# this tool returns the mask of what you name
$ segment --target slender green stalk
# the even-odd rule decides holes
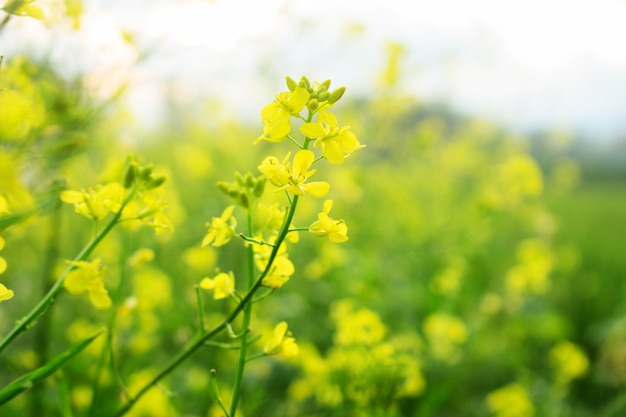
[[[243,324],[244,335],[241,338],[240,343],[241,347],[240,349],[237,369],[233,386],[231,404],[229,416],[235,417],[241,392],[241,388],[245,368],[248,343],[247,345],[248,334],[247,330],[250,325],[252,306],[252,301],[244,307]],[[254,251],[252,245],[248,245],[248,291],[251,290],[254,284]],[[247,216],[248,235],[253,236],[252,218],[251,207],[248,207]]]
[[[31,327],[35,325],[37,319],[43,315],[49,306],[53,303],[55,298],[61,291],[66,277],[75,266],[69,265],[46,294],[29,313],[16,324],[0,343],[0,352],[6,348],[16,337]],[[83,261],[89,256],[107,234],[111,231],[118,221],[121,216],[123,209],[133,196],[134,192],[132,190],[125,199],[121,206],[119,211],[114,215],[110,221],[81,251],[74,260],[74,262]]]
[[[250,290],[245,296],[237,305],[225,320],[210,331],[204,334],[200,330],[196,332],[183,350],[176,356],[150,381],[139,390],[137,394],[126,403],[115,415],[117,417],[122,416],[128,412],[146,392],[154,386],[163,378],[171,372],[208,341],[226,329],[229,324],[244,310],[245,306],[252,302],[254,294],[262,286],[262,282],[272,268],[280,246],[284,240],[288,232],[289,226],[292,222],[298,202],[298,196],[296,195],[293,200],[269,257],[267,265]]]

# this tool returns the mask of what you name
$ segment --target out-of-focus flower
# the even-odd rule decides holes
[[[235,281],[234,274],[231,272],[227,273],[221,272],[212,279],[207,277],[202,280],[199,285],[201,288],[214,291],[214,300],[222,299],[234,294],[235,290]]]
[[[322,212],[318,213],[318,220],[309,226],[309,232],[316,236],[320,237],[327,236],[330,241],[340,243],[348,240],[347,232],[348,230],[347,226],[343,220],[334,220],[328,216],[333,204],[332,200],[326,200],[324,203]]]
[[[237,224],[236,219],[232,216],[235,206],[231,205],[226,208],[220,217],[213,217],[211,223],[207,223],[208,231],[202,242],[202,247],[208,246],[210,244],[216,247],[222,246],[229,242],[235,235],[235,228]]]
[[[79,191],[71,190],[66,190],[61,193],[60,197],[63,202],[74,205],[76,212],[94,220],[99,220],[103,218],[110,212],[115,212],[119,211],[124,193],[124,189],[122,185],[114,182],[103,186],[99,185],[94,188]]]
[[[535,412],[534,406],[525,387],[518,383],[513,383],[496,390],[487,395],[486,400],[487,406],[495,417],[532,417]]]
[[[75,267],[66,277],[64,283],[64,287],[72,294],[81,294],[87,292],[91,302],[97,309],[104,309],[108,308],[112,305],[112,301],[108,294],[108,292],[105,288],[102,280],[103,270],[100,259],[97,259],[91,262],[83,261],[67,261],[67,263]]]
[[[299,350],[294,338],[288,328],[287,322],[282,321],[274,327],[273,338],[265,347],[263,352],[267,355],[273,355],[282,354],[287,357],[292,357],[298,354]]]

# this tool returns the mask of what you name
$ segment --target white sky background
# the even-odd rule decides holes
[[[80,32],[50,35],[50,29],[31,19],[14,19],[0,39],[0,52],[8,59],[25,47],[27,39],[44,50],[53,44],[53,59],[68,73],[88,70],[90,81],[105,93],[122,80],[130,79],[129,103],[147,122],[159,118],[164,95],[172,94],[179,100],[209,99],[222,102],[226,112],[233,117],[256,117],[262,106],[284,87],[284,74],[297,78],[303,74],[320,81],[331,77],[334,86],[346,85],[350,94],[370,95],[385,61],[385,44],[398,41],[406,46],[402,88],[424,101],[444,101],[465,112],[516,126],[576,129],[601,140],[626,135],[626,0],[319,0],[315,2],[299,0],[85,0],[86,11]],[[140,50],[150,51],[147,58],[136,65],[137,54],[121,40],[120,29],[134,33]]]

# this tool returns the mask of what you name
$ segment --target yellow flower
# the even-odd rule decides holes
[[[216,247],[222,246],[229,242],[235,235],[235,228],[237,224],[236,219],[232,216],[235,206],[232,205],[227,207],[219,218],[213,216],[211,223],[207,223],[208,231],[202,242],[202,247],[208,246],[210,244]]]
[[[585,353],[575,344],[567,341],[563,341],[553,348],[550,352],[550,360],[555,372],[558,382],[566,384],[573,380],[582,376],[587,372],[589,365],[589,361]]]
[[[258,168],[260,172],[264,174],[272,184],[278,187],[276,191],[285,190],[297,195],[309,194],[316,198],[320,198],[326,195],[330,189],[330,185],[326,182],[306,182],[315,172],[315,170],[308,171],[315,158],[315,155],[310,150],[301,150],[294,156],[292,166],[286,162],[289,159],[290,153],[281,164],[275,157],[267,157]]]
[[[104,186],[97,185],[95,190],[91,188],[87,190],[76,191],[74,190],[66,190],[61,193],[60,197],[63,202],[74,205],[76,212],[94,220],[99,220],[103,218],[110,212],[115,212],[119,211],[121,205],[121,201],[123,197],[124,189],[120,183],[111,183]]]
[[[321,146],[322,153],[329,162],[335,164],[339,164],[343,162],[346,156],[363,147],[358,141],[355,134],[349,131],[350,126],[339,127],[336,117],[332,113],[324,111],[319,111],[316,123],[306,123],[301,126],[301,133],[310,138],[317,139],[314,143],[315,147]]]
[[[154,228],[156,234],[158,235],[167,230],[173,231],[173,226],[169,218],[165,215],[164,211],[167,207],[167,202],[162,199],[157,193],[152,190],[148,190],[139,194],[139,199],[132,201],[124,207],[123,216],[123,220],[137,220],[150,227]]]
[[[2,274],[6,271],[7,267],[7,263],[5,259],[4,258],[0,256],[0,274]],[[0,251],[4,248],[5,244],[5,243],[4,239],[0,236]]]
[[[320,237],[327,236],[330,241],[340,243],[348,240],[347,233],[347,226],[343,220],[336,221],[328,216],[333,204],[332,200],[326,200],[323,207],[323,211],[318,214],[318,220],[309,226],[309,231],[314,235]]]
[[[304,88],[299,87],[292,92],[282,92],[276,95],[276,100],[263,108],[261,112],[261,117],[264,124],[264,133],[256,139],[254,143],[264,140],[275,143],[284,140],[291,130],[290,119],[293,116],[297,117],[308,101],[310,96],[308,91]]]
[[[8,207],[9,207],[7,200],[2,196],[0,196],[0,216],[6,215],[11,213]]]
[[[264,348],[264,353],[267,355],[276,355],[281,353],[287,357],[292,357],[298,354],[299,350],[294,338],[288,328],[287,322],[282,321],[274,329],[274,337]]]
[[[202,280],[199,285],[201,289],[202,288],[208,290],[214,290],[214,299],[216,300],[225,298],[235,293],[235,289],[234,285],[235,281],[234,275],[232,272],[226,273],[221,272],[213,279],[207,277]]]
[[[0,302],[5,301],[11,299],[14,295],[14,291],[10,290],[4,285],[0,283]]]
[[[292,262],[285,256],[277,256],[274,261],[273,265],[267,275],[263,278],[262,285],[268,287],[276,289],[281,287],[285,283],[289,280],[290,276],[295,272],[295,268]]]
[[[102,280],[103,271],[100,259],[97,259],[91,262],[83,261],[65,261],[70,265],[75,267],[67,276],[64,282],[64,287],[72,294],[81,294],[87,292],[91,302],[96,308],[103,309],[109,308],[112,304],[112,302]]]
[[[487,406],[496,417],[532,417],[535,411],[534,406],[529,397],[528,390],[518,383],[513,383],[496,390],[487,395],[486,400]]]

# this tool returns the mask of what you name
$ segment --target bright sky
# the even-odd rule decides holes
[[[626,131],[626,0],[368,0],[319,0],[315,2],[300,0],[85,0],[86,11],[81,32],[50,38],[49,30],[31,19],[15,19],[13,29],[40,43],[45,39],[54,46],[57,59],[68,72],[88,69],[92,85],[104,86],[104,95],[120,80],[131,78],[131,102],[143,118],[156,113],[163,94],[172,93],[180,100],[208,97],[221,101],[237,117],[253,116],[283,83],[284,74],[297,78],[304,73],[314,79],[331,78],[336,85],[346,85],[352,93],[370,94],[384,62],[384,45],[392,40],[406,45],[403,88],[423,100],[446,101],[467,112],[522,126],[547,126],[591,132],[609,138]],[[132,31],[140,48],[150,51],[148,57],[136,66],[137,54],[122,41],[120,30]],[[5,35],[0,38],[0,51],[8,58],[25,46],[22,42],[13,42]]]

